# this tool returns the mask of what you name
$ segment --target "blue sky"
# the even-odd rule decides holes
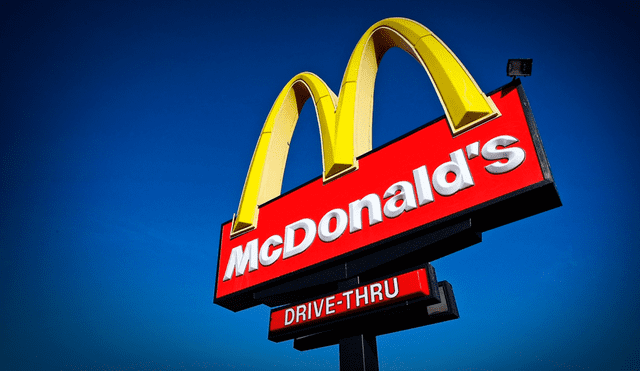
[[[640,368],[640,206],[638,201],[639,83],[640,7],[637,2],[429,2],[425,1],[307,2],[102,2],[3,2],[0,6],[0,299],[2,343],[0,369],[89,370],[227,370],[338,369],[338,347],[298,353],[289,341],[277,344],[267,341],[269,307],[261,306],[236,313],[212,304],[220,225],[235,213],[249,163],[261,128],[277,93],[292,76],[303,71],[315,72],[337,93],[351,50],[368,27],[385,17],[400,16],[414,19],[432,30],[454,51],[486,93],[510,81],[505,72],[507,58],[533,58],[533,75],[523,80],[564,206],[482,234],[484,242],[433,262],[439,278],[452,283],[461,316],[458,320],[378,337],[381,370],[634,370]],[[425,71],[406,53],[392,49],[383,59],[376,84],[373,126],[374,148],[444,114]],[[285,191],[319,175],[322,170],[318,130],[313,107],[306,105],[294,135],[284,181]]]

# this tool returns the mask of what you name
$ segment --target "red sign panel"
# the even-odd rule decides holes
[[[501,116],[454,137],[444,118],[359,158],[359,169],[326,184],[320,178],[261,206],[259,210],[259,222],[256,229],[231,239],[231,221],[222,225],[215,297],[215,302],[233,309],[242,309],[258,303],[254,302],[238,304],[237,295],[246,295],[278,282],[301,276],[310,269],[337,263],[356,252],[360,253],[403,234],[412,233],[418,228],[435,223],[445,218],[464,214],[519,194],[535,185],[553,183],[533,120],[528,115],[523,89],[508,85],[490,96],[501,112]],[[508,215],[495,216],[504,219],[491,227],[529,216],[522,214],[509,219]]]
[[[358,287],[304,303],[286,308],[275,310],[271,312],[269,331],[275,332],[312,325],[339,317],[389,305],[398,302],[431,295],[426,269],[423,268],[383,280]]]

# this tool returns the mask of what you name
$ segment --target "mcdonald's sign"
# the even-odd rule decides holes
[[[251,162],[237,213],[222,225],[214,302],[235,311],[263,303],[273,306],[291,302],[292,292],[299,297],[314,294],[313,290],[359,274],[392,265],[405,265],[417,258],[431,261],[479,241],[482,232],[561,205],[528,101],[518,79],[485,95],[453,52],[429,30],[417,22],[402,18],[389,18],[374,24],[357,43],[346,69],[338,96],[317,76],[306,71],[294,77],[282,89],[266,119]],[[444,109],[443,116],[373,151],[371,147],[373,92],[378,65],[383,56],[392,47],[400,47],[426,69]],[[290,142],[301,108],[310,97],[315,105],[321,134],[323,175],[281,196],[281,185]]]

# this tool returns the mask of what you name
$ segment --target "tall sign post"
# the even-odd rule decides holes
[[[430,262],[481,241],[481,232],[560,206],[561,204],[524,89],[518,79],[485,95],[460,61],[439,38],[419,23],[405,18],[388,18],[373,25],[357,43],[348,64],[338,96],[318,76],[305,71],[287,82],[273,105],[262,130],[250,166],[237,213],[221,229],[214,303],[236,312],[262,303],[272,307],[268,338],[273,341],[294,340],[294,347],[300,351],[339,343],[341,369],[378,370],[375,336],[459,317],[451,285],[446,281],[438,282]],[[371,150],[373,89],[379,62],[390,47],[399,47],[411,55],[426,69],[446,114],[379,148]],[[321,134],[323,175],[281,196],[281,185],[290,142],[301,108],[310,97],[315,106]]]

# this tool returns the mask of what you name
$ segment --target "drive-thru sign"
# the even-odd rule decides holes
[[[433,297],[435,286],[429,279],[426,268],[419,269],[339,292],[303,303],[282,308],[272,311],[269,328],[270,332],[276,333],[325,322],[351,314],[393,304],[401,301],[405,301],[419,297]],[[439,303],[439,299],[431,303]]]

